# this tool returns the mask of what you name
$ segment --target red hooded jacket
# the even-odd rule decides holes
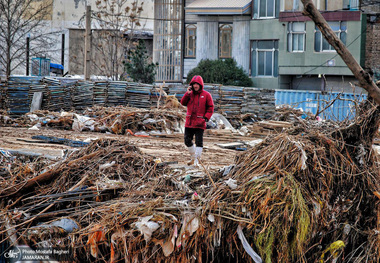
[[[181,104],[187,107],[187,111],[185,127],[190,128],[197,128],[206,129],[206,122],[205,118],[210,119],[213,113],[214,109],[214,105],[213,100],[211,94],[203,89],[204,85],[202,77],[196,74],[191,80],[190,85],[197,83],[201,86],[198,92],[193,90],[190,94],[187,91],[184,95],[181,100]]]

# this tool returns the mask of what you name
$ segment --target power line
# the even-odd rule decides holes
[[[313,71],[318,68],[324,66],[325,62],[307,71],[300,75],[306,75],[312,71]],[[345,46],[348,47],[354,43],[358,38],[359,40],[359,36],[360,38],[365,31],[366,33],[366,29],[364,29],[356,38],[347,45]],[[300,85],[304,79],[301,79],[298,84],[296,88],[297,89]],[[338,56],[340,54],[336,53],[331,59],[328,60],[331,60]]]
[[[361,37],[364,32],[366,32],[366,29],[364,29],[356,38],[347,45],[345,46],[348,48],[350,46],[357,40]],[[302,75],[306,75],[312,71],[318,68],[323,66],[325,63],[325,62],[321,64],[317,66],[316,66],[310,70],[307,71],[302,74]],[[340,54],[336,53],[330,60],[331,60],[338,56]]]

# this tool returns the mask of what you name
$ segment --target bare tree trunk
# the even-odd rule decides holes
[[[30,52],[31,56],[38,56],[52,52],[56,52],[54,48],[56,41],[54,37],[58,32],[47,32],[46,28],[49,23],[49,17],[52,13],[53,0],[40,1],[30,0],[0,0],[0,74],[5,74],[8,79],[15,69],[26,63],[26,39],[29,38],[30,42]]]
[[[343,60],[347,65],[359,82],[361,87],[368,91],[369,95],[375,100],[378,105],[380,105],[380,90],[378,86],[374,83],[370,75],[360,66],[344,44],[342,42],[335,34],[319,11],[316,8],[311,0],[301,0],[304,5],[304,14],[308,16],[314,21],[315,25],[319,28],[323,35],[330,45],[332,45]]]
[[[353,156],[352,160],[361,166],[371,165],[372,161],[371,155],[372,145],[380,124],[380,89],[373,81],[370,75],[360,66],[344,44],[342,42],[335,34],[319,11],[316,8],[311,0],[301,0],[304,5],[304,14],[310,17],[314,22],[330,45],[332,45],[354,75],[358,80],[361,87],[368,91],[369,99],[362,104],[358,112],[356,113],[357,117],[355,123],[349,126],[338,130],[332,133],[332,136],[343,143],[342,148],[348,150],[347,154]],[[365,164],[361,161],[359,160],[365,160]]]

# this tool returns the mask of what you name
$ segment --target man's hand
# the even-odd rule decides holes
[[[207,122],[210,120],[205,117],[202,118]]]
[[[191,94],[192,91],[192,87],[190,86],[188,86],[187,93],[190,94]]]

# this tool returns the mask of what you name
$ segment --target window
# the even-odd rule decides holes
[[[276,17],[276,0],[259,0],[257,1],[258,7],[258,17],[261,18],[272,18]]]
[[[252,76],[267,77],[278,77],[278,40],[266,40],[264,41],[252,41],[251,55],[252,61],[252,68],[251,72]]]
[[[299,10],[300,5],[299,4],[299,0],[293,0],[293,11],[295,11]]]
[[[287,37],[288,49],[289,52],[304,52],[305,48],[306,25],[304,22],[303,22],[292,22],[288,23],[288,33]]]
[[[314,48],[316,52],[328,52],[335,51],[335,50],[324,38],[320,30],[316,27],[315,28],[315,39]],[[347,23],[348,22],[328,22],[331,28],[344,44],[346,44]]]
[[[185,57],[188,58],[195,58],[196,56],[196,31],[197,29],[195,25],[191,24],[186,26],[185,35]]]
[[[153,56],[154,62],[158,62],[158,64],[155,81],[159,82],[164,81],[168,82],[171,81],[177,82],[182,80],[183,76],[182,72],[183,64],[182,60],[184,48],[182,44],[184,41],[183,36],[185,35],[183,21],[183,0],[172,0],[168,1],[164,0],[154,0],[154,16],[157,20],[155,22],[154,33]]]
[[[219,28],[219,58],[231,58],[232,56],[232,26],[228,24],[221,24]]]
[[[358,10],[359,4],[359,0],[343,0],[343,9],[345,10],[349,9],[347,10]]]

